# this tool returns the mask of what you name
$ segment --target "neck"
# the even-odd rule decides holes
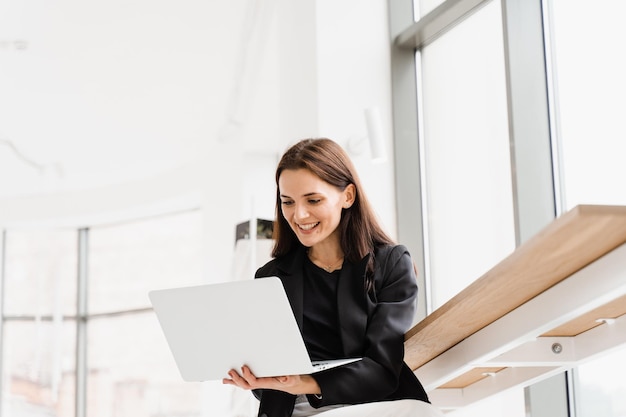
[[[343,251],[339,247],[333,248],[324,248],[312,247],[307,250],[308,255],[311,259],[326,263],[331,263],[336,262],[344,257]]]
[[[337,269],[340,269],[343,263],[344,257],[342,251],[335,251],[323,254],[318,251],[314,251],[312,247],[307,252],[309,259],[316,265],[320,267],[328,272],[331,272]]]

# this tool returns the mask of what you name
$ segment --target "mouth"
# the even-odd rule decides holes
[[[301,224],[297,224],[298,228],[303,231],[309,231],[313,229],[319,225],[321,223],[319,222],[315,222],[317,223]]]

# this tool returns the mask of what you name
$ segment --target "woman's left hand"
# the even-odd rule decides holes
[[[270,377],[265,377],[257,378],[251,371],[249,367],[244,365],[239,373],[233,369],[229,373],[230,378],[225,378],[222,380],[223,384],[233,385],[246,390],[265,389],[272,389],[287,392],[294,395],[303,394],[321,394],[320,387],[312,376],[308,375],[297,375]]]

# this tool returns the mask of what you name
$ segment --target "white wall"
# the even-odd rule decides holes
[[[318,0],[317,5],[317,58],[319,109],[319,131],[321,135],[333,138],[349,148],[348,141],[358,142],[368,136],[364,113],[365,109],[374,108],[379,110],[382,138],[385,143],[387,159],[384,163],[373,163],[366,143],[361,154],[353,154],[353,159],[368,195],[386,229],[395,236],[396,232],[394,176],[392,156],[390,47],[387,11],[387,2],[383,0],[360,1],[356,0]]]
[[[86,226],[199,206],[206,212],[206,249],[208,270],[227,271],[231,254],[234,225],[256,213],[259,217],[273,218],[274,181],[273,174],[278,156],[290,142],[304,137],[328,136],[345,145],[349,138],[366,136],[364,109],[373,106],[380,108],[386,143],[391,156],[389,48],[385,1],[275,0],[185,1],[149,0],[82,2],[75,0],[11,0],[0,3],[0,141],[0,205],[0,227]],[[391,162],[373,165],[366,151],[354,157],[370,197],[385,224],[395,233],[393,171]],[[6,141],[10,141],[32,164],[20,159]]]

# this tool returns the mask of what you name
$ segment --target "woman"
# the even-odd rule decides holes
[[[437,414],[428,403],[428,397],[414,374],[404,362],[404,336],[414,317],[417,288],[414,265],[405,247],[394,244],[381,228],[365,195],[356,172],[348,156],[339,145],[328,139],[305,139],[290,147],[280,160],[276,172],[277,191],[273,259],[257,271],[256,278],[278,276],[282,281],[301,330],[311,360],[363,357],[359,361],[310,375],[295,375],[270,378],[256,378],[246,366],[239,370],[232,370],[224,383],[251,390],[260,401],[259,416],[276,417],[323,415],[421,416]]]

